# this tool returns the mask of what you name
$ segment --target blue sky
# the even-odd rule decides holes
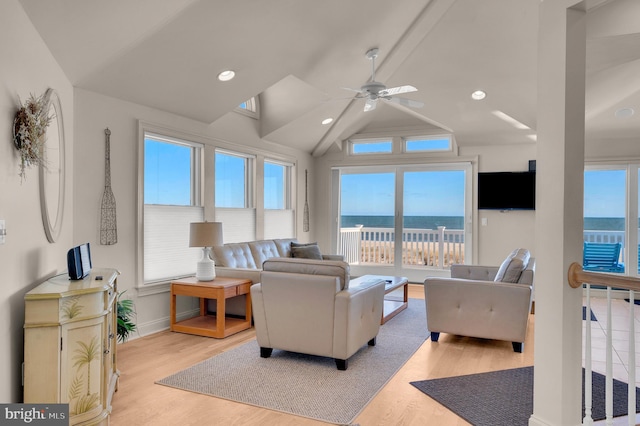
[[[626,203],[626,170],[590,170],[585,172],[585,176],[584,185],[585,189],[584,202],[584,217],[625,217]]]
[[[430,171],[428,172],[404,172],[404,216],[464,216],[464,171]],[[341,215],[377,215],[389,216],[394,214],[395,206],[395,178],[394,173],[370,173],[366,174],[342,174]]]

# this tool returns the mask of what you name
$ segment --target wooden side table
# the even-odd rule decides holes
[[[173,331],[217,338],[224,338],[230,335],[251,328],[251,301],[250,292],[251,280],[245,279],[218,277],[211,281],[198,281],[194,277],[171,281],[170,331]],[[176,295],[198,297],[200,301],[200,316],[176,322]],[[245,319],[229,318],[225,317],[226,305],[226,299],[246,294]],[[207,315],[207,299],[216,299],[216,315]]]

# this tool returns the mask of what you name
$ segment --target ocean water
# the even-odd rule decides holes
[[[444,226],[448,229],[464,229],[464,217],[460,216],[404,216],[404,228],[429,229],[436,229],[440,226]],[[366,227],[394,228],[394,216],[369,216],[363,215],[355,216],[343,215],[341,218],[341,227],[353,227],[357,225],[362,225]]]
[[[464,229],[464,218],[461,216],[404,216],[404,225],[406,228],[429,229],[437,229],[438,226],[444,226],[448,229]],[[371,227],[394,228],[394,216],[343,215],[341,218],[341,227],[353,227],[357,225],[362,225],[365,227]],[[584,219],[584,230],[624,231],[625,227],[625,218],[612,218],[588,217]]]

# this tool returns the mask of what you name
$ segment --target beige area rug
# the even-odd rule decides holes
[[[349,368],[345,371],[337,371],[334,359],[274,350],[270,358],[264,359],[259,357],[259,346],[255,340],[213,357],[191,367],[156,382],[163,385],[331,423],[345,425],[350,424],[379,391],[406,362],[428,337],[424,300],[410,299],[408,308],[381,327],[375,347],[365,346],[349,359]]]

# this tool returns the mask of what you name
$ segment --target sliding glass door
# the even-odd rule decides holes
[[[338,250],[354,268],[365,266],[368,273],[411,275],[410,270],[424,271],[425,268],[440,269],[448,268],[452,263],[463,263],[470,254],[471,229],[466,229],[465,224],[471,223],[471,164],[448,164],[440,165],[365,167],[338,168],[339,176],[337,184],[339,206],[339,218],[337,222]],[[415,276],[421,276],[422,272],[417,272]]]
[[[638,255],[640,195],[638,190],[640,177],[638,165],[630,164],[622,165],[600,165],[587,167],[584,174],[584,230],[585,252],[583,260],[583,268],[602,272],[632,275],[638,275]],[[615,259],[608,259],[617,253],[619,247],[619,253]],[[593,259],[594,253],[603,259]],[[595,250],[601,250],[601,254]]]
[[[428,266],[442,268],[447,267],[454,263],[464,263],[465,170],[432,170],[430,171],[411,171],[403,172],[403,264],[410,266]]]

